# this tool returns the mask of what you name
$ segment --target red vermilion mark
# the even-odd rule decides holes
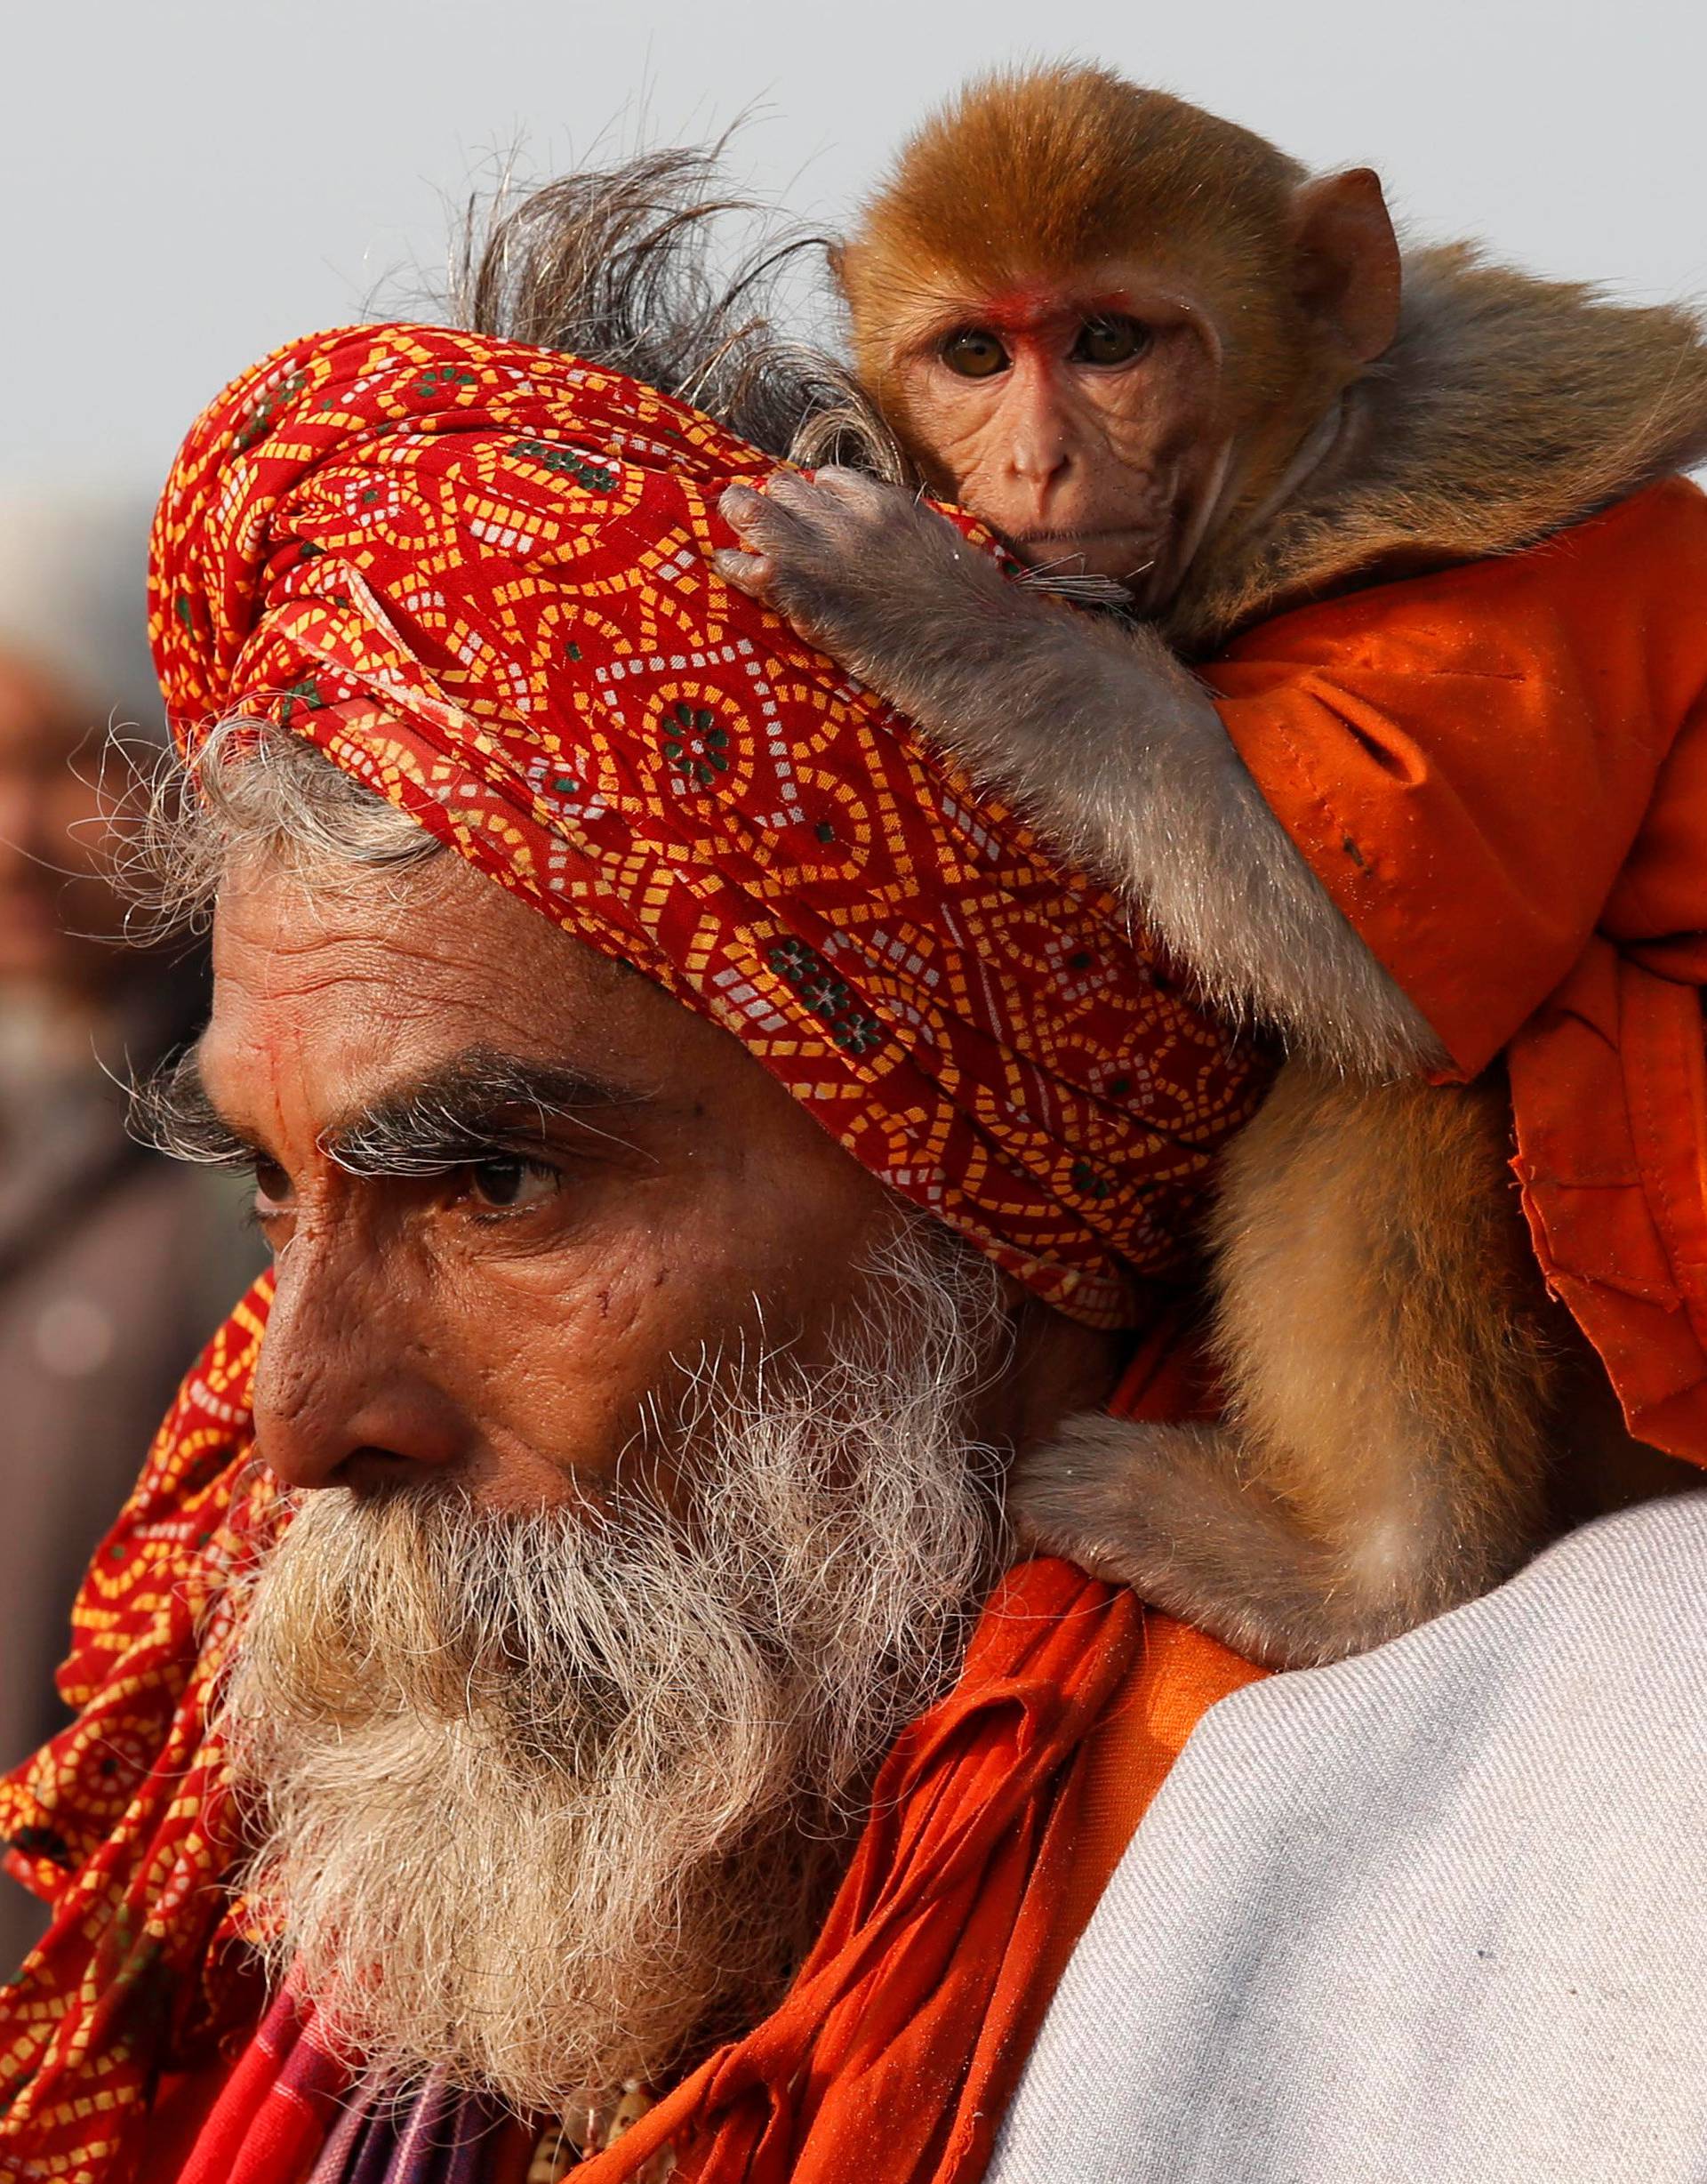
[[[1120,313],[1129,308],[1127,296],[1118,291],[1092,292],[1063,289],[1058,285],[1037,283],[1009,288],[978,299],[968,317],[997,332],[1015,334],[1034,333],[1062,323]]]

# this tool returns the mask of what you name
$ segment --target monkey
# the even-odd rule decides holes
[[[978,81],[915,136],[830,262],[846,306],[855,370],[913,466],[917,490],[832,467],[728,490],[721,572],[785,616],[1120,893],[1226,1018],[1278,1041],[1275,1088],[1223,1157],[1204,1239],[1213,1357],[1226,1394],[1220,1424],[1138,1424],[1088,1416],[1014,1474],[1010,1505],[1022,1541],[1114,1578],[1268,1666],[1319,1665],[1380,1642],[1500,1583],[1574,1513],[1692,1483],[1699,1474],[1630,1435],[1594,1352],[1548,1287],[1517,1200],[1511,1104],[1496,1059],[1463,1082],[1447,1042],[1362,935],[1261,791],[1205,677],[1235,638],[1324,598],[1377,606],[1392,586],[1484,566],[1548,539],[1707,454],[1707,346],[1687,311],[1628,308],[1489,265],[1464,245],[1402,253],[1377,175],[1366,167],[1316,177],[1253,132],[1098,68],[1071,65]],[[1024,574],[1017,583],[923,496],[981,518]],[[1567,1445],[1607,1469],[1605,1492],[1556,1481]]]

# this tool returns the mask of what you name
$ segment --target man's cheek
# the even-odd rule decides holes
[[[464,1284],[450,1342],[460,1351],[459,1373],[480,1409],[481,1441],[517,1460],[575,1477],[583,1486],[613,1475],[621,1451],[646,1420],[649,1402],[678,1377],[673,1359],[683,1348],[697,1355],[703,1337],[668,1265],[637,1254],[590,1265],[573,1278],[518,1296],[514,1283]]]

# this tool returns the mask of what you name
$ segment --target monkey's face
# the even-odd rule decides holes
[[[934,488],[982,517],[1027,565],[1109,577],[1126,584],[1142,613],[1158,613],[1173,597],[1229,483],[1236,437],[1225,414],[1222,345],[1212,315],[1191,295],[1146,285],[1134,274],[1102,267],[1094,276],[1036,283],[963,300],[903,347],[886,373],[889,411]]]
[[[862,380],[935,489],[979,513],[1027,564],[1125,582],[1140,614],[1166,612],[1194,564],[1261,516],[1342,391],[1395,338],[1402,269],[1377,177],[1361,169],[1290,185],[1260,220],[1206,229],[1196,208],[1200,185],[1181,174],[1138,223],[1148,237],[1063,264],[1038,208],[1004,234],[997,194],[988,244],[964,232],[964,194],[896,184],[884,218],[834,254]],[[1078,208],[1085,226],[1106,235],[1115,213],[1094,196]]]

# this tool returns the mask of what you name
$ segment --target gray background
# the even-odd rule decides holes
[[[753,107],[738,157],[747,180],[832,221],[923,108],[974,66],[1068,52],[1102,59],[1246,122],[1312,165],[1375,164],[1399,213],[1425,233],[1484,236],[1500,253],[1552,274],[1603,279],[1639,298],[1707,291],[1707,164],[1700,112],[1707,69],[1707,0],[1182,0],[1050,6],[1043,0],[854,0],[839,13],[809,0],[0,0],[6,339],[0,345],[0,482],[153,490],[195,409],[235,372],[283,338],[375,310],[406,314],[438,277],[453,209],[511,152],[534,174],[640,142],[699,138]]]

